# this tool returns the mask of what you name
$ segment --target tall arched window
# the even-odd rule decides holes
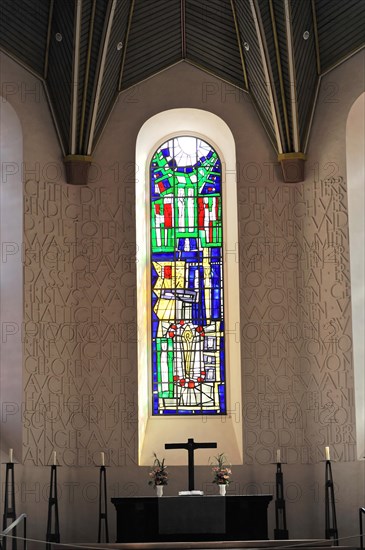
[[[164,443],[185,441],[192,437],[197,441],[216,441],[219,449],[226,453],[233,464],[241,464],[243,459],[242,438],[242,415],[239,304],[239,264],[235,141],[228,126],[218,115],[198,109],[180,108],[161,112],[148,119],[140,129],[136,144],[136,211],[138,350],[138,444],[140,465],[150,465],[154,452],[165,457]],[[186,465],[185,451],[170,450],[166,458],[169,465]],[[195,465],[207,465],[212,451],[202,449],[195,456]]]
[[[150,176],[151,226],[151,301],[153,414],[226,414],[223,285],[223,259],[221,163],[217,153],[210,145],[201,139],[191,136],[179,136],[168,140],[159,147],[152,158]]]

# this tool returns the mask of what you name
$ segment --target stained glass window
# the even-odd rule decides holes
[[[150,170],[151,236],[152,386],[153,406],[153,415],[226,414],[223,283],[222,214],[222,193],[221,162],[215,150],[207,143],[198,138],[184,136],[171,139],[161,145],[152,158]]]

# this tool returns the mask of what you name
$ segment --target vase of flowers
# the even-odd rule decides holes
[[[168,482],[168,472],[165,465],[165,459],[160,460],[154,452],[155,458],[149,476],[150,478],[148,484],[155,487],[157,492],[157,496],[160,497],[163,495],[163,488]]]
[[[224,496],[226,493],[226,489],[227,485],[231,482],[230,479],[231,472],[230,465],[227,461],[227,459],[223,452],[214,457],[214,462],[211,462],[213,475],[213,483],[218,484],[219,488],[220,495]]]

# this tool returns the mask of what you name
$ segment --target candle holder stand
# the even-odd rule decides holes
[[[52,550],[52,542],[56,543],[60,543],[59,519],[58,510],[57,480],[57,465],[51,465],[51,470],[50,489],[48,503],[48,516],[46,538],[46,550]],[[52,525],[54,523],[54,527],[52,531]]]
[[[108,521],[107,512],[107,496],[106,473],[106,468],[103,464],[101,467],[100,465],[99,482],[99,510],[98,533],[98,543],[104,542],[109,543]],[[102,524],[104,520],[105,534],[105,541],[101,541]]]
[[[9,519],[11,524],[16,519],[15,500],[15,493],[14,470],[14,462],[7,462],[6,465],[5,490],[4,506],[3,519],[3,531],[7,528]],[[16,527],[13,529],[12,550],[17,550]]]
[[[331,464],[331,460],[326,460],[325,469],[325,538],[329,539],[333,538],[335,546],[338,546],[338,533],[336,515],[336,511],[334,493],[334,487]]]
[[[277,461],[276,466],[277,466],[276,473],[276,491],[275,510],[275,514],[276,526],[274,530],[274,540],[289,540],[289,534],[287,529],[286,516],[286,512],[284,494],[283,474],[281,468],[281,463]]]

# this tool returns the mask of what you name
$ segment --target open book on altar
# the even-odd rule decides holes
[[[193,496],[200,495],[200,496],[204,495],[204,492],[199,490],[192,490],[190,491],[181,491],[178,493],[180,497],[181,496]]]

